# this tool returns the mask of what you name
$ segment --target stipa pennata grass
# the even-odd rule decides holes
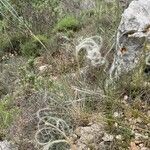
[[[70,127],[63,119],[55,117],[53,117],[49,114],[51,114],[51,110],[47,108],[43,108],[45,109],[41,109],[37,112],[37,116],[39,120],[38,125],[38,130],[35,135],[35,139],[38,145],[42,146],[43,150],[55,149],[68,150],[71,148],[75,147],[74,146],[72,143],[72,142],[69,137],[70,136],[72,131]]]
[[[147,56],[145,61],[146,65],[150,66],[150,54],[147,55],[149,56]]]
[[[85,38],[85,39],[80,41],[79,45],[76,46],[76,57],[78,60],[78,55],[81,50],[86,50],[86,56],[87,60],[91,60],[90,61],[91,66],[96,67],[101,66],[105,64],[106,64],[106,59],[103,57],[102,56],[100,51],[102,47],[103,43],[102,37],[100,36],[91,36],[93,37]]]

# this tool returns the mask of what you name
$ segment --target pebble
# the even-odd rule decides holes
[[[142,123],[142,120],[139,116],[136,120],[137,123]]]
[[[121,114],[118,112],[114,112],[113,116],[116,118],[119,117],[121,117]]]
[[[102,141],[109,142],[113,141],[114,137],[115,136],[105,133],[104,134],[104,135],[102,139],[104,140]]]
[[[129,97],[127,96],[129,95],[125,95],[124,98],[125,101],[127,101]]]
[[[38,68],[41,73],[42,71],[42,73],[46,71],[48,69],[48,65],[46,64],[42,66],[41,66]]]
[[[121,135],[117,135],[116,138],[118,140],[122,140],[122,136]]]
[[[115,122],[114,126],[117,127],[118,127],[118,123]]]
[[[150,149],[146,147],[143,147],[139,150],[150,150]]]
[[[144,147],[144,144],[142,143],[138,145],[140,146],[140,148]]]

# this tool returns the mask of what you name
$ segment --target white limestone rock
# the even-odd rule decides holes
[[[0,150],[19,150],[11,144],[11,143],[6,140],[4,141],[0,141]]]
[[[122,17],[118,30],[116,45],[116,52],[113,64],[112,65],[110,71],[110,78],[117,78],[123,73],[127,73],[136,67],[142,54],[144,53],[143,49],[146,38],[148,41],[150,38],[150,0],[133,0],[130,4],[128,8],[126,9],[122,15]]]
[[[80,138],[76,140],[76,145],[78,150],[88,150],[90,149],[89,145],[93,145],[93,147],[97,150],[105,150],[104,147],[104,143],[98,143],[96,144],[97,141],[95,140],[99,137],[102,137],[104,133],[104,125],[102,124],[97,124],[95,123],[89,126],[83,127],[79,127],[75,130],[75,134]],[[98,145],[98,149],[97,147]]]

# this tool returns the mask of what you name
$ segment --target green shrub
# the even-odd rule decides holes
[[[11,96],[5,96],[4,99],[1,99],[0,104],[0,121],[1,119],[0,124],[0,133],[3,129],[4,130],[9,127],[15,118],[15,116],[18,112],[17,107],[13,106],[13,101]]]
[[[15,121],[15,119],[16,119],[18,115],[17,115],[20,111],[19,112],[19,108],[16,108],[18,107],[14,105],[13,97],[14,98],[12,95],[7,95],[2,99],[0,101],[0,140],[2,140],[6,137],[8,132],[8,128],[12,125],[13,121]]]
[[[12,33],[9,35],[5,34],[1,34],[0,41],[1,45],[0,43],[0,52],[1,54],[6,53],[15,53],[20,54],[20,46],[24,41],[25,43],[26,37],[22,34],[16,33]]]
[[[0,47],[0,56],[2,56],[7,48],[7,47],[9,43],[9,41],[7,37],[5,36],[3,36],[3,39],[1,36],[0,40],[0,44],[1,42]]]
[[[41,52],[43,49],[42,49],[43,47],[41,43],[44,43],[42,44],[47,45],[49,40],[48,39],[48,38],[42,35],[38,35],[37,37],[36,35],[36,39],[34,38],[32,38],[27,41],[23,44],[21,46],[21,51],[22,55],[26,56],[27,57],[35,57],[39,56]]]
[[[56,31],[60,31],[73,30],[74,31],[80,28],[80,24],[79,19],[78,21],[75,17],[71,16],[67,16],[65,17],[58,22],[55,29]]]
[[[36,45],[33,41],[29,41],[29,42],[24,43],[26,44],[21,45],[21,50],[22,54],[28,57],[33,56],[34,56],[38,55],[39,51],[37,50],[37,46]]]
[[[1,96],[6,95],[8,92],[8,90],[5,84],[3,83],[5,82],[0,81],[0,99],[1,97]]]

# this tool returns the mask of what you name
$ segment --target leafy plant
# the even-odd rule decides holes
[[[38,35],[36,39],[34,38],[29,39],[28,41],[21,45],[21,52],[24,56],[29,57],[34,57],[39,56],[41,52],[43,47],[39,41],[40,41],[44,44],[46,44],[44,45],[48,44],[48,38],[42,35]]]
[[[1,43],[0,45],[0,49],[1,53],[15,53],[20,54],[20,45],[24,43],[26,40],[26,36],[20,33],[12,33],[9,35],[5,34],[1,34],[0,43]]]
[[[80,28],[80,23],[77,18],[76,18],[73,16],[67,16],[65,17],[58,22],[55,29],[57,31],[61,31],[74,30],[74,31]]]
[[[3,98],[0,102],[0,121],[1,119],[0,124],[0,130],[2,130],[8,127],[9,127],[13,120],[16,113],[18,112],[16,107],[11,107],[13,106],[12,101],[12,97],[10,96],[5,96],[4,99]]]

